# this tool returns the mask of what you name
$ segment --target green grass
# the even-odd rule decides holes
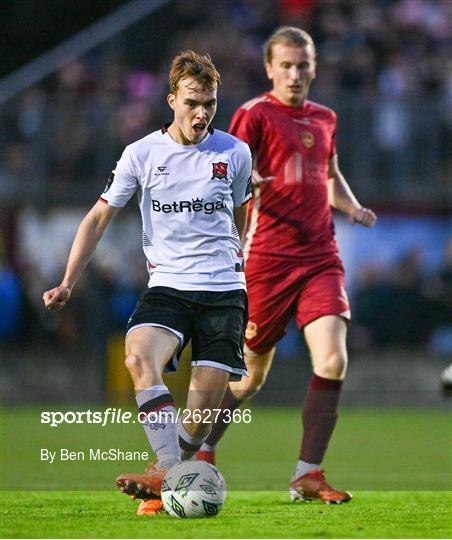
[[[3,492],[2,504],[4,512],[2,527],[3,536],[15,538],[245,538],[448,538],[452,533],[450,522],[450,509],[451,499],[443,492],[357,492],[353,501],[347,505],[337,506],[327,506],[316,503],[292,504],[288,502],[286,492],[230,492],[222,513],[214,518],[203,520],[178,520],[165,515],[154,517],[142,516],[138,517],[134,513],[138,503],[133,503],[117,492],[34,492],[25,494],[21,492]]]
[[[304,538],[380,537],[447,538],[452,537],[451,486],[451,417],[446,411],[428,410],[344,410],[324,464],[332,484],[353,491],[354,499],[348,505],[328,506],[315,503],[289,504],[286,488],[298,454],[300,431],[300,414],[296,408],[254,408],[251,423],[232,425],[219,451],[219,467],[226,479],[229,492],[224,509],[218,517],[207,520],[176,520],[165,515],[152,518],[135,516],[136,504],[111,488],[116,474],[143,470],[145,463],[99,462],[82,461],[47,464],[40,461],[40,448],[56,450],[62,447],[77,450],[119,448],[123,450],[147,450],[146,440],[139,425],[110,425],[104,428],[94,425],[70,425],[53,428],[40,424],[40,412],[52,409],[47,405],[41,409],[3,409],[1,417],[1,536],[15,538],[145,538]]]

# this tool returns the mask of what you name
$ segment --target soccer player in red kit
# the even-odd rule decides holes
[[[344,272],[336,245],[331,206],[346,214],[350,222],[372,227],[376,221],[376,215],[358,202],[339,169],[335,142],[336,116],[333,110],[306,99],[316,72],[316,53],[314,44],[309,34],[295,27],[280,27],[264,45],[265,68],[273,88],[241,106],[233,117],[229,132],[248,143],[253,153],[255,165],[253,173],[254,197],[249,209],[249,223],[245,246],[246,276],[249,295],[249,321],[246,333],[245,356],[249,377],[230,385],[221,406],[229,412],[258,392],[265,381],[273,359],[277,342],[284,336],[287,324],[293,316],[302,331],[311,354],[313,373],[304,402],[302,415],[303,435],[299,459],[290,486],[292,500],[320,499],[327,503],[342,503],[351,499],[351,494],[333,488],[326,480],[321,465],[336,423],[339,397],[347,363],[346,336],[350,310],[344,283]],[[211,462],[215,460],[216,445],[227,427],[228,412],[214,427],[197,456]]]

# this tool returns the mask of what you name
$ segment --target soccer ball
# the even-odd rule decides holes
[[[220,512],[226,497],[226,485],[223,476],[214,466],[204,461],[186,461],[174,465],[167,473],[163,481],[161,491],[162,501],[165,509],[171,516],[179,518],[198,518],[215,516]]]

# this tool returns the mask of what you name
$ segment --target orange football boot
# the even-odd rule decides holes
[[[161,499],[150,499],[148,500],[141,500],[140,504],[137,510],[137,515],[156,515],[164,511],[163,504]]]
[[[198,450],[195,455],[195,458],[198,460],[204,461],[210,464],[215,466],[216,464],[216,452],[214,451],[208,451]]]
[[[116,485],[121,492],[130,496],[134,499],[160,499],[162,482],[168,470],[165,468],[157,469],[154,463],[151,463],[143,474],[124,474],[117,477],[116,481]]]
[[[318,469],[309,472],[293,480],[290,485],[289,491],[292,501],[301,500],[305,500],[309,501],[315,499],[321,500],[327,504],[339,504],[347,502],[352,499],[352,495],[345,491],[341,491],[334,489],[331,485],[327,483],[323,470]]]

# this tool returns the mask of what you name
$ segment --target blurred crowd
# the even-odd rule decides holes
[[[432,353],[448,356],[452,355],[452,242],[446,250],[440,267],[433,272],[426,273],[422,271],[422,250],[410,250],[403,254],[393,267],[384,269],[378,267],[375,261],[367,266],[361,273],[357,289],[353,297],[353,324],[351,328],[352,347],[356,350],[366,350],[372,348],[398,346],[408,348],[426,348]]]
[[[298,25],[312,34],[318,49],[318,73],[310,97],[339,111],[338,139],[342,168],[361,199],[369,201],[389,200],[400,213],[409,198],[444,208],[452,163],[448,149],[452,124],[452,72],[448,68],[451,19],[451,0],[175,0],[106,44],[65,65],[0,108],[0,203],[0,343],[47,343],[58,348],[73,347],[104,353],[109,335],[122,329],[146,280],[142,256],[133,259],[125,280],[112,273],[109,263],[96,258],[79,285],[67,310],[49,318],[40,305],[42,292],[62,278],[63,261],[58,261],[44,274],[31,255],[52,259],[52,246],[43,248],[38,234],[34,246],[21,247],[21,214],[28,206],[44,214],[59,204],[62,209],[78,203],[87,208],[101,191],[124,146],[157,128],[169,118],[166,102],[168,70],[172,56],[185,48],[210,53],[222,76],[219,110],[214,125],[225,130],[233,111],[240,104],[269,87],[262,64],[262,43],[279,24]],[[353,298],[354,318],[351,346],[358,350],[389,345],[427,346],[439,351],[450,350],[452,254],[446,254],[441,267],[427,274],[421,272],[417,253],[405,253],[395,267],[376,270],[372,265],[362,273]]]
[[[21,245],[16,265],[9,264],[5,256],[5,244],[0,241],[0,344],[19,344],[26,347],[43,346],[62,351],[78,351],[83,354],[80,359],[105,358],[107,347],[112,338],[123,336],[126,323],[148,279],[144,256],[141,250],[139,225],[135,215],[126,211],[113,222],[89,266],[78,283],[66,308],[59,313],[49,313],[44,310],[42,302],[43,291],[59,283],[64,273],[67,255],[74,231],[73,223],[64,234],[59,246],[50,231],[62,226],[60,222],[64,220],[75,222],[82,215],[72,216],[63,213],[54,221],[32,223],[34,218],[25,224],[26,236],[15,235]],[[356,352],[371,351],[390,347],[428,352],[435,355],[446,357],[452,355],[452,241],[443,251],[438,265],[424,264],[427,246],[412,248],[400,246],[399,257],[382,265],[377,252],[374,258],[367,257],[352,281],[348,280],[353,319],[350,331],[350,350]],[[287,340],[280,350],[280,355],[290,357],[300,354],[294,347],[299,340],[295,326],[289,328]],[[33,248],[39,241],[39,250],[33,253]],[[51,255],[52,243],[57,256]]]
[[[0,149],[4,157],[0,166],[1,196],[11,203],[27,200],[71,202],[71,197],[83,201],[89,200],[93,182],[102,182],[126,145],[160,126],[169,117],[166,102],[168,69],[174,53],[187,48],[210,53],[223,78],[217,127],[225,129],[232,113],[238,105],[268,87],[262,64],[262,44],[275,27],[282,24],[298,25],[312,33],[318,49],[318,74],[312,90],[312,98],[338,109],[340,122],[338,136],[343,168],[353,184],[358,182],[368,198],[409,196],[441,198],[451,169],[447,146],[452,123],[452,75],[447,68],[452,18],[450,0],[231,0],[174,0],[106,44],[64,65],[51,76],[20,94],[0,110],[0,118],[4,127],[0,136]],[[429,182],[419,194],[417,183],[425,182]]]

